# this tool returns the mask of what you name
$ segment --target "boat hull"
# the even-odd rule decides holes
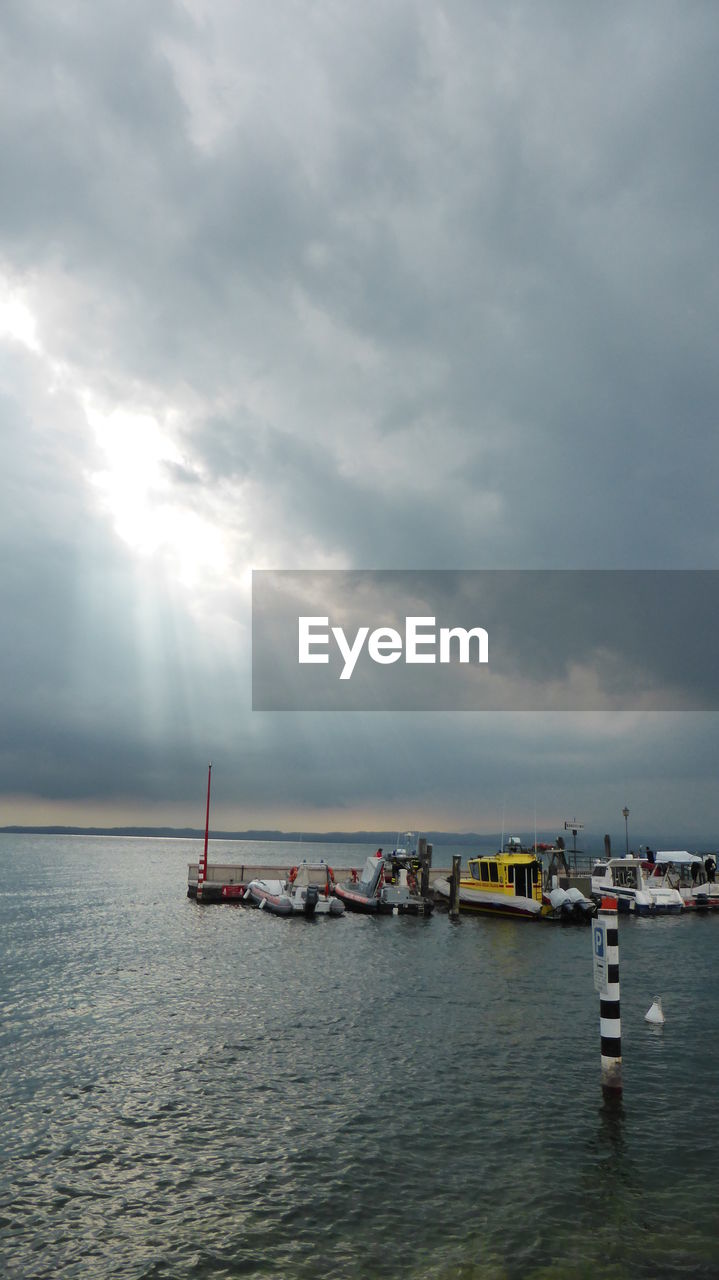
[[[700,911],[710,911],[719,909],[719,893],[690,892],[686,897],[682,894],[685,909]]]
[[[478,902],[467,903],[463,899],[460,903],[460,909],[482,914],[492,915],[500,917],[524,920],[535,920],[541,918],[542,912],[541,906],[537,909],[514,904]]]
[[[480,889],[471,888],[460,885],[460,910],[524,920],[538,919],[546,913],[541,902],[522,896],[485,892]],[[449,900],[449,880],[437,880],[433,887],[435,892],[440,898]]]
[[[684,908],[684,904],[680,902],[667,902],[643,901],[634,895],[622,893],[615,888],[608,888],[601,894],[594,894],[595,901],[600,905],[603,897],[609,895],[617,899],[617,909],[620,914],[635,914],[643,917],[664,914],[680,914]]]
[[[646,904],[637,902],[634,909],[637,916],[651,916],[665,914],[680,914],[683,909],[683,905],[674,903],[668,904]]]
[[[354,912],[373,913],[377,914],[379,907],[379,900],[375,897],[368,897],[339,884],[334,887],[335,896],[344,903],[346,909]]]
[[[341,916],[344,912],[344,906],[333,898],[321,894],[317,886],[309,886],[303,889],[288,889],[284,882],[255,880],[249,883],[245,892],[245,901],[279,916],[312,918],[321,915]]]
[[[253,881],[247,887],[245,894],[245,901],[278,916],[289,916],[298,915],[309,916],[313,915],[316,903],[310,902],[305,910],[305,905],[295,904],[290,896],[284,892],[281,885],[277,887],[271,882]]]
[[[623,891],[619,888],[608,886],[602,888],[601,893],[593,889],[593,898],[599,906],[603,898],[608,895],[614,897],[617,902],[617,909],[620,914],[635,914],[642,917],[664,914],[680,914],[686,905],[680,900],[659,900],[648,895],[631,891]]]
[[[333,892],[348,910],[361,913],[389,915],[394,914],[429,915],[433,909],[433,903],[427,899],[411,895],[404,895],[400,892],[396,892],[390,887],[378,896],[368,896],[358,892],[356,886],[345,884],[336,884]]]

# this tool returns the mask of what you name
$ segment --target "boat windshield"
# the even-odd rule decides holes
[[[370,856],[366,860],[358,888],[361,893],[371,896],[376,890],[379,877],[384,867],[384,860],[375,856]]]
[[[630,864],[630,866],[615,866],[613,869],[613,880],[615,885],[631,888],[638,888],[637,867]]]

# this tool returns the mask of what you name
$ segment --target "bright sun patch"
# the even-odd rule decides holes
[[[12,290],[5,279],[0,279],[0,338],[8,338],[19,343],[34,352],[38,353],[41,349],[37,334],[37,327],[34,315],[18,293]]]
[[[21,291],[0,272],[0,341],[16,343],[37,356],[51,392],[61,389],[79,397],[105,464],[87,476],[120,538],[140,557],[161,559],[172,576],[187,588],[228,572],[228,553],[221,531],[204,512],[208,496],[195,469],[181,453],[170,434],[151,413],[116,408],[111,412],[100,410],[90,390],[80,388],[70,368],[54,359],[39,340],[37,319]]]
[[[194,585],[207,575],[227,570],[227,554],[220,532],[187,502],[178,500],[177,485],[178,470],[192,477],[193,473],[174,443],[152,415],[119,409],[107,414],[99,412],[87,395],[84,399],[86,415],[106,460],[106,467],[88,477],[99,494],[119,536],[136,553],[146,557],[159,556],[169,560],[178,579],[186,586]]]

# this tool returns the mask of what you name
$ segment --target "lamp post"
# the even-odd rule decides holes
[[[626,853],[627,857],[629,855],[628,834],[628,822],[629,810],[627,806],[625,806],[622,811],[625,821],[625,831]]]

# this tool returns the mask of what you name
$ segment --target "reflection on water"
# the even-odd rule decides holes
[[[625,1111],[622,1094],[615,1093],[604,1093],[599,1111],[599,1123],[597,1150],[606,1152],[608,1157],[615,1163],[611,1171],[622,1177],[626,1176],[625,1146],[624,1135]]]
[[[719,920],[621,922],[624,1097],[601,1098],[598,1012],[588,932],[465,917],[452,929],[446,917],[286,921],[238,906],[200,907],[184,897],[186,863],[197,849],[188,841],[2,839],[0,913],[6,978],[0,1034],[6,1083],[0,1247],[5,1275],[174,1279],[241,1276],[426,1277],[713,1276],[717,1213],[705,1190],[716,1182],[718,1161],[714,1115],[718,998],[710,980]],[[654,994],[662,995],[667,1022],[659,1037],[643,1020]],[[342,866],[362,861],[363,851],[303,848]],[[245,846],[222,857],[269,862],[267,846],[250,855]],[[273,850],[278,865],[296,860],[292,846]]]

